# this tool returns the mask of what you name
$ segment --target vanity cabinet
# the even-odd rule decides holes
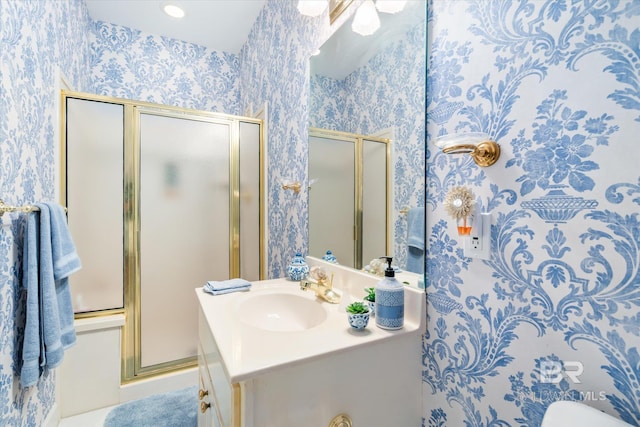
[[[208,332],[205,326],[201,331],[200,362],[200,382],[207,395],[200,400],[199,427],[297,427],[305,425],[328,426],[334,417],[342,413],[347,414],[357,426],[420,426],[420,349],[419,340],[407,341],[400,340],[391,348],[378,344],[296,364],[260,374],[250,379],[232,385],[227,378],[221,360],[215,358],[215,354],[207,350]],[[413,364],[416,369],[408,369]]]
[[[199,408],[197,420],[198,426],[220,426],[219,419],[215,413],[216,409],[211,407],[211,397],[213,389],[213,384],[211,380],[210,375],[206,367],[206,363],[202,358],[202,352],[199,348]]]
[[[354,331],[348,325],[346,313],[338,305],[317,301],[327,313],[327,318],[320,324],[301,330],[269,330],[267,325],[253,325],[242,321],[241,310],[249,299],[277,295],[296,295],[291,304],[302,303],[301,298],[308,298],[316,303],[315,294],[300,291],[298,283],[278,279],[254,283],[250,291],[214,296],[196,288],[199,305],[199,364],[202,393],[199,427],[219,426],[226,427],[270,427],[329,426],[333,418],[340,414],[347,414],[356,426],[396,426],[417,427],[421,425],[421,354],[425,304],[423,291],[410,289],[405,292],[405,327],[397,332],[378,329],[372,320],[365,331]],[[356,290],[366,287],[367,282],[353,282]],[[274,304],[274,311],[283,309]],[[275,301],[272,297],[262,301]]]
[[[231,418],[234,413],[234,403],[238,406],[238,402],[233,402],[233,388],[228,380],[224,370],[220,354],[201,308],[199,314],[199,343],[198,350],[199,388],[199,400],[198,427],[210,426],[221,427],[239,427],[243,425],[237,420]]]

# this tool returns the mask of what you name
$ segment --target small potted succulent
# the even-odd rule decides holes
[[[370,310],[368,306],[362,302],[358,301],[350,304],[345,308],[348,314],[348,318],[350,326],[358,330],[363,329],[367,326],[369,319],[370,314]]]
[[[375,288],[371,287],[370,288],[366,288],[364,289],[367,294],[363,299],[366,301],[370,309],[371,316],[375,316]]]

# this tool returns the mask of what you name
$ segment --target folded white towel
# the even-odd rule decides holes
[[[204,285],[203,290],[213,295],[217,295],[224,294],[232,292],[241,291],[248,291],[251,287],[251,283],[243,279],[237,278],[223,281],[209,281]]]

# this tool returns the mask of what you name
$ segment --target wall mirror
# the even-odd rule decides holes
[[[402,11],[394,14],[379,12],[380,28],[371,35],[363,36],[352,30],[353,15],[321,46],[318,53],[310,58],[310,95],[309,106],[310,128],[309,151],[309,254],[320,258],[330,249],[341,264],[360,269],[367,266],[373,258],[387,254],[395,256],[394,264],[405,271],[408,264],[419,265],[424,263],[411,263],[407,237],[414,231],[422,232],[421,238],[424,243],[424,230],[411,230],[407,212],[424,207],[424,145],[426,45],[426,1],[408,1]],[[352,201],[359,193],[376,195],[368,201]],[[370,148],[363,149],[351,140],[371,141]],[[319,173],[320,166],[327,170]]]

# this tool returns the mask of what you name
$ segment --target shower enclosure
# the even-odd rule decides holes
[[[63,202],[68,208],[68,222],[84,267],[71,281],[76,317],[86,317],[122,312],[126,315],[122,349],[122,382],[128,381],[195,365],[197,352],[197,305],[194,288],[200,287],[208,280],[223,280],[235,277],[256,280],[263,278],[262,253],[263,216],[261,207],[263,174],[261,120],[76,93],[63,93],[63,121],[65,138],[61,157]]]

